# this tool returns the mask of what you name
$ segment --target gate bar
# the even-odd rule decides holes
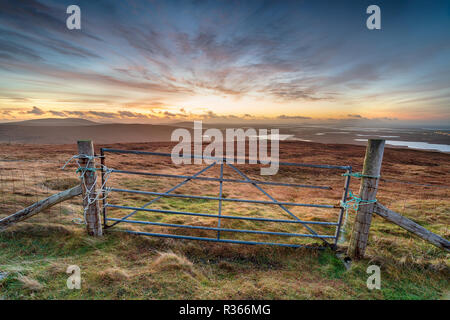
[[[206,230],[231,232],[246,233],[261,234],[274,235],[285,236],[300,237],[323,238],[330,238],[334,239],[336,237],[332,235],[322,235],[306,234],[302,234],[283,232],[262,231],[256,230],[237,229],[223,228],[211,227],[199,226],[185,225],[165,223],[147,221],[127,220],[123,222],[129,223],[142,224],[160,226],[165,226],[179,228],[197,229]],[[107,220],[116,221],[120,221],[120,219],[114,218],[107,218]],[[216,240],[220,240],[219,238]]]
[[[255,164],[267,164],[267,160],[245,159],[238,159],[222,157],[212,157],[200,155],[178,155],[178,157],[183,158],[196,158],[213,160],[231,163],[234,163],[234,161],[243,160],[252,160],[256,162]],[[269,162],[275,164],[289,166],[307,167],[311,168],[334,169],[347,170],[351,167],[347,166],[328,165],[310,164],[302,163],[280,162]],[[105,148],[104,149],[105,152],[117,153],[126,154],[149,155],[170,157],[173,156],[169,153],[151,152],[132,150],[125,150]]]
[[[307,221],[289,220],[277,219],[263,218],[257,217],[235,216],[221,215],[220,217],[226,219],[248,220],[255,221],[277,222],[284,223],[294,223],[320,225],[338,225],[338,222]],[[108,207],[121,209],[143,211],[147,212],[166,213],[184,215],[217,218],[220,216],[217,215],[200,213],[196,213],[181,211],[168,210],[158,209],[140,208],[136,207],[107,204],[106,206]],[[125,222],[130,220],[124,220],[120,222]]]
[[[144,208],[148,206],[154,202],[162,198],[162,195],[166,195],[173,191],[182,186],[191,180],[192,179],[187,179],[182,182],[171,188],[165,193],[158,197],[154,199],[153,199],[144,205],[142,208]],[[217,163],[215,162],[197,172],[194,176],[198,176],[212,167]],[[138,212],[138,210],[135,210],[123,218],[121,219],[124,220]],[[110,228],[120,222],[116,222],[109,226]],[[113,188],[109,189],[112,190],[112,189]]]
[[[223,192],[223,167],[224,169],[223,161],[220,165],[220,177],[221,181],[219,183],[219,198],[222,198]],[[220,230],[217,230],[217,239],[220,240],[220,233],[221,219],[220,217],[222,213],[222,200],[219,200],[218,211],[219,218],[218,219],[218,229]]]
[[[283,203],[278,201],[274,198],[272,196],[259,186],[255,184],[252,184],[270,199],[278,205],[282,209],[295,219],[299,221],[302,221],[283,205]],[[230,167],[246,180],[250,180],[244,173],[233,165],[232,164],[228,164]],[[305,224],[303,224],[304,227],[313,234],[317,235],[317,234],[312,228]],[[324,239],[321,239],[322,241],[328,245],[330,244]],[[334,208],[334,205],[330,207]]]
[[[105,171],[104,169],[106,165],[105,163],[104,150],[103,148],[100,149],[101,173],[101,180],[102,186],[105,186]],[[102,187],[102,206],[103,224],[103,228],[105,228],[107,227],[106,222],[106,191],[104,187]]]
[[[231,198],[215,197],[201,196],[178,194],[170,194],[166,193],[145,191],[124,189],[110,188],[109,191],[132,193],[141,194],[154,195],[164,197],[174,197],[195,199],[212,200],[218,200],[234,202],[255,203],[263,204],[286,205],[294,206],[311,207],[323,208],[334,209],[338,207],[331,205],[308,204],[300,203],[285,202],[273,201],[257,200],[243,199]]]
[[[281,243],[262,242],[250,241],[237,240],[225,239],[218,240],[215,238],[208,238],[189,236],[174,235],[164,234],[152,233],[135,231],[127,230],[119,230],[122,232],[139,235],[143,235],[160,237],[169,238],[181,239],[194,240],[206,241],[217,242],[221,242],[241,244],[258,245],[268,245],[288,247],[299,248],[310,248],[323,250],[327,247],[320,247],[304,245],[300,245]]]
[[[336,247],[338,243],[341,230],[342,226],[342,221],[345,210],[345,209],[341,204],[341,208],[338,219],[338,223],[335,234],[335,241],[334,246]],[[345,203],[347,200],[348,193],[350,184],[350,180],[352,171],[352,169],[348,169],[346,173],[346,177],[345,182],[344,189],[342,197],[342,202],[340,203]]]
[[[246,181],[248,180],[226,179],[222,179],[210,177],[198,177],[182,175],[176,175],[156,173],[144,172],[123,170],[113,169],[112,168],[111,172],[127,174],[142,175],[161,177],[174,178],[179,178],[196,180],[213,181],[218,181],[238,183],[252,183],[268,185],[283,186],[305,188],[321,189],[328,190],[332,190],[332,187],[328,186],[320,186],[300,184],[295,184],[276,182],[255,180]]]

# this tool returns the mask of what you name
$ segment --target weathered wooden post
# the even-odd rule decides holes
[[[348,256],[354,259],[359,259],[364,257],[368,239],[372,216],[376,205],[375,203],[379,179],[385,144],[385,140],[369,139],[366,151],[362,174],[359,194],[359,198],[361,199],[356,215],[349,247],[347,252]]]
[[[81,183],[83,200],[83,206],[86,210],[85,214],[87,231],[89,235],[96,236],[102,236],[103,232],[99,212],[98,200],[92,201],[96,196],[96,178],[97,174],[95,170],[95,158],[89,158],[94,156],[94,149],[92,141],[89,140],[77,141],[78,149],[78,153],[80,157],[78,161],[81,167],[82,179]]]

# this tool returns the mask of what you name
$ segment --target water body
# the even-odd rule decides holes
[[[275,140],[276,136],[277,135],[273,135],[269,134],[271,135],[262,135],[256,136],[258,135],[253,135],[249,136],[249,138],[263,140]],[[290,139],[294,137],[294,135],[284,134],[279,134],[277,140],[281,141],[288,140],[292,140]],[[203,138],[206,139],[210,139],[212,138],[208,135],[203,135]],[[223,139],[225,140],[225,136]]]
[[[293,135],[283,134],[279,134],[278,136],[278,140],[282,141],[287,140],[293,137]],[[276,135],[259,135],[259,139],[262,140],[262,139],[267,140],[275,140]],[[258,138],[258,136],[249,136],[252,138]]]
[[[368,137],[372,137],[372,136],[376,137],[387,138],[398,138],[401,136],[392,136],[384,135],[386,136],[380,135],[374,135],[360,134],[356,134],[356,136],[364,137],[364,136]]]
[[[412,149],[427,150],[436,150],[442,152],[450,152],[450,145],[440,144],[433,144],[425,142],[407,141],[386,140],[386,144],[396,146],[400,146],[407,147]],[[367,141],[367,139],[353,139],[356,141]]]
[[[311,142],[312,140],[307,139],[303,139],[294,137],[290,138],[287,140],[296,141]]]

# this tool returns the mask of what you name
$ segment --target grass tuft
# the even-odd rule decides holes
[[[17,279],[19,280],[23,288],[32,291],[39,291],[43,289],[43,285],[38,281],[35,279],[31,278],[27,276],[19,275]]]
[[[124,281],[130,278],[130,275],[125,270],[118,268],[108,268],[105,270],[100,272],[99,274],[99,278],[103,283],[108,284],[112,283],[113,282],[117,282]]]
[[[170,251],[168,252],[158,252],[158,256],[152,264],[153,268],[158,271],[169,270],[182,270],[187,271],[194,274],[193,263],[184,256]]]

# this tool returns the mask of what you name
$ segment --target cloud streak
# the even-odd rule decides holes
[[[2,37],[0,48],[0,78],[9,80],[0,81],[0,109],[15,107],[28,108],[20,102],[43,103],[57,115],[80,112],[76,109],[95,108],[87,115],[118,119],[141,119],[147,113],[136,110],[160,110],[167,119],[193,113],[201,107],[212,111],[203,117],[231,119],[244,118],[246,113],[257,113],[260,118],[277,113],[286,118],[332,116],[348,114],[348,118],[371,117],[390,118],[392,113],[409,117],[404,105],[410,107],[411,114],[418,113],[421,106],[426,106],[431,114],[450,104],[449,76],[450,72],[448,32],[450,25],[444,4],[417,1],[400,15],[393,15],[405,9],[401,3],[382,1],[384,29],[380,32],[369,32],[364,25],[364,5],[348,1],[336,3],[286,1],[194,3],[183,1],[135,1],[131,2],[79,1],[82,13],[82,30],[70,31],[65,27],[66,7],[61,3],[43,0],[4,0],[0,14],[0,30]],[[415,23],[424,9],[433,12],[433,20],[426,15],[423,26]],[[187,111],[176,110],[173,106],[183,106]],[[107,106],[122,113],[106,110]],[[380,104],[386,112],[380,115]],[[68,106],[54,108],[59,103]]]

